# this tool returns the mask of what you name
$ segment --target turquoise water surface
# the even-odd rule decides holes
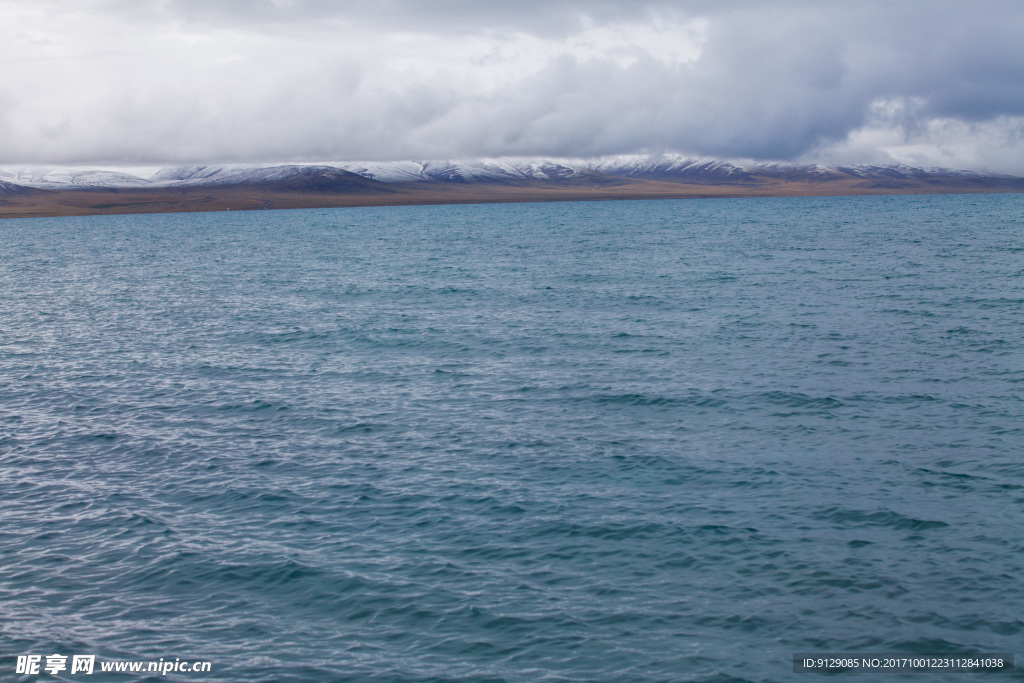
[[[379,681],[766,681],[792,678],[793,652],[1015,652],[1024,630],[1024,195],[658,201],[280,211],[10,220],[0,226],[0,680],[14,679],[16,654],[96,654],[99,659],[204,659],[213,663],[210,675],[126,676],[111,680]]]

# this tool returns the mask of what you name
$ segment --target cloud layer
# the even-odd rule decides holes
[[[0,8],[0,163],[164,163],[480,157],[508,155],[583,156],[660,151],[761,159],[914,163],[1024,173],[1024,4],[1014,1],[825,3],[796,0],[773,2],[680,2],[596,0],[527,0],[516,3],[396,0],[7,0]]]

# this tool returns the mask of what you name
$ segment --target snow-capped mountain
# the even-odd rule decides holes
[[[208,186],[232,187],[247,186],[266,188],[281,191],[336,192],[351,190],[382,190],[387,187],[378,181],[333,165],[319,164],[255,166],[206,166],[174,167],[162,169],[148,178],[149,186],[154,188]]]
[[[141,187],[148,186],[150,182],[146,175],[148,170],[151,174],[153,169],[133,170],[94,169],[58,167],[37,167],[20,169],[0,169],[0,180],[20,186],[44,189],[62,189],[108,187]]]
[[[841,179],[884,182],[915,180],[994,177],[972,171],[890,165],[831,165],[729,160],[663,154],[659,155],[624,155],[585,159],[531,158],[374,162],[339,162],[283,164],[236,164],[133,168],[94,168],[48,167],[0,169],[0,192],[11,193],[16,188],[34,188],[43,190],[193,187],[200,186],[233,186],[274,187],[280,190],[327,192],[411,184],[543,184],[604,185],[631,180],[650,180],[712,185],[745,185],[771,180],[818,182]]]
[[[802,164],[787,162],[765,162],[686,157],[681,155],[667,154],[663,155],[626,155],[602,158],[587,163],[587,167],[613,176],[643,179],[685,180],[696,182],[755,182],[760,178],[773,178],[791,180],[820,180],[848,177],[866,179],[921,179],[935,177],[982,177],[975,171],[934,168],[918,168],[899,164],[887,165],[840,165]]]
[[[341,167],[364,176],[388,183],[419,182],[448,182],[460,183],[483,182],[564,181],[594,176],[594,171],[581,164],[575,164],[557,160],[541,159],[508,158],[504,159],[459,160],[408,162],[345,162]]]
[[[709,158],[693,158],[676,155],[659,155],[653,156],[623,155],[598,159],[590,163],[590,168],[612,176],[642,179],[679,179],[731,181],[753,180],[748,169],[734,162]]]

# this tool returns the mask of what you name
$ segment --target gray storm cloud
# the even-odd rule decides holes
[[[0,6],[0,163],[152,163],[437,158],[525,155],[585,156],[660,151],[761,159],[915,163],[1024,173],[1024,6],[1017,2],[861,2],[848,5],[814,2],[640,2],[551,0],[514,3],[290,0],[9,0]]]

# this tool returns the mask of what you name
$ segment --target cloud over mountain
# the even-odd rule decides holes
[[[668,151],[725,157],[862,163],[899,162],[1024,173],[1024,6],[1017,2],[860,2],[847,5],[793,0],[771,3],[547,0],[516,3],[292,0],[10,0],[0,7],[0,163],[164,163],[436,158],[524,155],[584,156]]]

